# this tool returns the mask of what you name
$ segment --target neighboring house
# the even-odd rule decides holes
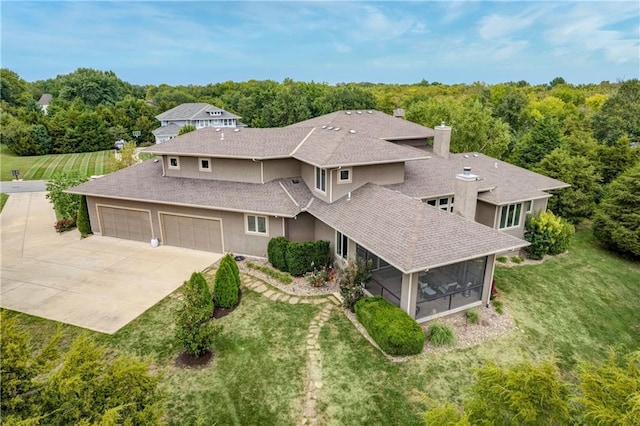
[[[71,193],[87,195],[92,230],[103,235],[145,241],[157,238],[164,244],[218,252],[265,256],[270,238],[284,236],[295,241],[327,239],[338,263],[357,255],[373,261],[373,279],[366,287],[371,294],[380,294],[420,321],[488,303],[496,255],[528,246],[523,239],[525,213],[545,209],[550,190],[568,186],[563,183],[480,154],[449,154],[451,128],[444,125],[431,129],[376,111],[340,111],[282,128],[257,129],[247,128],[225,129],[206,127],[144,150],[160,157],[69,189]]]
[[[50,94],[43,94],[38,101],[37,104],[41,110],[42,110],[45,115],[47,114],[47,109],[52,100],[52,95]]]
[[[161,122],[161,126],[152,132],[156,138],[156,143],[158,144],[177,137],[181,128],[188,124],[194,126],[197,130],[205,127],[228,128],[244,127],[245,125],[237,121],[240,117],[215,106],[204,103],[186,103],[180,105],[161,114],[155,117]]]

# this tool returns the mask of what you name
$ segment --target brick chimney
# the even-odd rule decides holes
[[[463,167],[463,173],[456,176],[454,202],[453,211],[463,217],[470,220],[475,221],[475,216],[477,204],[478,184],[479,177],[471,173],[471,167]]]

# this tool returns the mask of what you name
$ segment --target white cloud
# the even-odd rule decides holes
[[[512,36],[522,30],[532,27],[543,13],[547,12],[547,7],[542,8],[538,7],[537,10],[529,9],[514,15],[498,14],[492,14],[484,17],[480,20],[478,28],[478,33],[484,40],[490,40]]]

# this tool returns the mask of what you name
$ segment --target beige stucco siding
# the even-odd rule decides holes
[[[152,225],[152,234],[162,242],[162,232],[160,224],[160,213],[164,213],[215,219],[219,219],[222,223],[223,245],[223,251],[249,255],[266,257],[267,247],[270,238],[284,235],[283,218],[268,217],[268,235],[249,234],[246,232],[245,213],[230,212],[189,207],[166,205],[161,204],[103,198],[88,196],[87,201],[93,233],[101,232],[97,214],[96,204],[145,210],[150,210]]]
[[[262,166],[260,161],[199,157],[179,156],[179,169],[173,169],[169,168],[169,158],[173,156],[163,156],[165,175],[171,177],[179,177],[240,182],[249,183],[262,183]],[[210,162],[210,171],[201,171],[199,168],[200,158],[207,158]]]
[[[308,187],[313,193],[316,197],[326,202],[329,202],[329,196],[331,189],[331,183],[330,172],[331,171],[327,170],[327,178],[326,191],[327,192],[323,193],[315,189],[315,167],[311,165],[305,163],[301,163],[301,176],[303,180]]]
[[[314,240],[325,240],[330,242],[330,247],[331,253],[335,253],[335,230],[319,220],[314,218],[315,222],[314,229]]]
[[[286,236],[289,240],[298,242],[315,240],[315,227],[316,219],[308,213],[302,213],[292,219],[288,217],[286,220]]]
[[[496,206],[482,201],[478,200],[477,204],[476,209],[475,221],[482,224],[492,228],[496,228]]]
[[[331,175],[331,188],[332,186],[331,197],[332,201],[336,201],[351,192],[368,183],[373,183],[379,185],[384,185],[402,183],[404,180],[404,162],[397,163],[362,166],[350,167],[351,183],[339,183],[339,178],[340,169],[335,169]]]
[[[263,161],[264,183],[277,179],[291,177],[298,177],[301,173],[300,161],[293,159],[277,159],[275,160],[267,160]]]

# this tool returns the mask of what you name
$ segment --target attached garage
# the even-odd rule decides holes
[[[97,207],[102,235],[126,239],[142,241],[150,241],[152,237],[151,219],[149,210],[141,210],[99,205]]]
[[[222,227],[221,220],[217,219],[162,213],[160,213],[160,218],[163,240],[163,244],[207,251],[217,252],[219,253],[223,252],[222,233]]]

